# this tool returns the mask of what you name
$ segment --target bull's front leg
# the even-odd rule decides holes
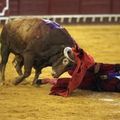
[[[32,73],[31,72],[34,60],[34,56],[32,54],[28,53],[24,53],[23,58],[24,56],[24,73],[18,77],[17,77],[13,83],[15,85],[17,85],[22,82],[25,78],[30,77],[28,76]]]
[[[32,85],[36,85],[34,86],[38,85],[37,82],[38,84],[38,80],[40,73],[41,75],[41,69],[35,69],[35,75],[33,80]]]

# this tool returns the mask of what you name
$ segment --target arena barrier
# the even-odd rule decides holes
[[[4,5],[6,5],[3,9],[1,13],[0,11],[0,16],[4,16],[6,11],[9,9],[9,0],[6,0],[6,4]]]
[[[0,17],[0,21],[6,21],[6,23],[8,19],[21,18],[25,17],[26,18],[31,18],[29,17],[36,18],[41,18],[53,20],[53,21],[61,23],[70,23],[68,24],[77,23],[120,23],[120,14],[92,14],[86,15],[86,14],[84,15],[46,15],[32,16],[33,15],[29,16],[14,16],[4,17]]]
[[[9,6],[10,8],[9,4],[10,0],[5,0],[5,4],[6,3],[4,8],[3,9],[1,13],[0,11],[0,22],[5,23],[3,22],[7,22],[9,18],[12,19],[22,17],[32,17],[43,18],[52,20],[59,23],[66,23],[70,24],[75,23],[84,23],[82,24],[87,23],[120,23],[120,14],[82,14],[66,15],[46,15],[30,16],[5,16],[6,11],[9,10]]]

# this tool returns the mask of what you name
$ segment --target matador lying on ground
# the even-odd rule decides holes
[[[120,92],[120,64],[112,64],[98,63],[94,63],[94,61],[92,57],[90,56],[85,52],[83,52],[83,54],[82,58],[79,57],[79,53],[74,48],[73,50],[75,57],[76,62],[73,68],[67,72],[73,77],[69,78],[65,78],[51,79],[46,79],[38,81],[39,84],[45,84],[49,83],[53,85],[51,89],[51,90],[50,94],[55,95],[66,96],[70,95],[70,93],[74,90],[78,88],[79,89],[91,90],[98,91],[107,91],[116,92]]]

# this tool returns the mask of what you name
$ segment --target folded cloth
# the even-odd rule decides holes
[[[72,49],[75,57],[76,65],[75,69],[70,71],[69,72],[71,76],[72,74],[72,77],[70,78],[59,78],[56,83],[56,85],[55,83],[51,89],[51,90],[50,94],[54,95],[58,95],[63,96],[65,97],[70,95],[81,83],[85,75],[87,70],[93,65],[94,65],[94,59],[84,51],[83,50],[83,54],[82,57],[79,57],[79,52],[74,48]]]

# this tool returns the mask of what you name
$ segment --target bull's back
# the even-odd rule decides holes
[[[20,37],[22,41],[26,41],[33,38],[35,39],[37,37],[43,37],[44,34],[42,30],[41,30],[43,26],[44,28],[44,29],[48,29],[47,27],[45,28],[45,24],[44,26],[43,21],[44,20],[35,18],[31,18],[29,19],[18,19],[10,20],[10,21],[7,26],[8,26],[9,32],[14,32],[14,34],[16,34]]]
[[[42,19],[34,18],[21,18],[17,19],[9,20],[7,24],[4,26],[2,34],[3,34],[3,41],[5,41],[9,46],[13,53],[19,53],[23,52],[24,48],[25,50],[27,46],[31,45],[31,50],[35,50],[35,48],[37,52],[43,51],[48,49],[52,47],[53,46],[57,46],[60,48],[61,45],[67,46],[71,46],[71,48],[74,44],[74,42],[72,38],[66,30],[57,24],[51,21],[47,21]],[[32,41],[32,45],[31,43]],[[46,39],[43,39],[44,38]]]
[[[11,49],[14,49],[11,51],[22,52],[22,50],[26,48],[26,47],[29,43],[30,42],[36,39],[43,39],[41,38],[45,36],[44,35],[49,31],[49,29],[44,23],[42,19],[33,18],[27,19],[20,18],[18,19],[9,20],[7,24],[3,27],[2,35],[3,37],[3,41],[10,42],[7,44],[9,44]],[[7,36],[7,37],[4,36],[8,35]]]

